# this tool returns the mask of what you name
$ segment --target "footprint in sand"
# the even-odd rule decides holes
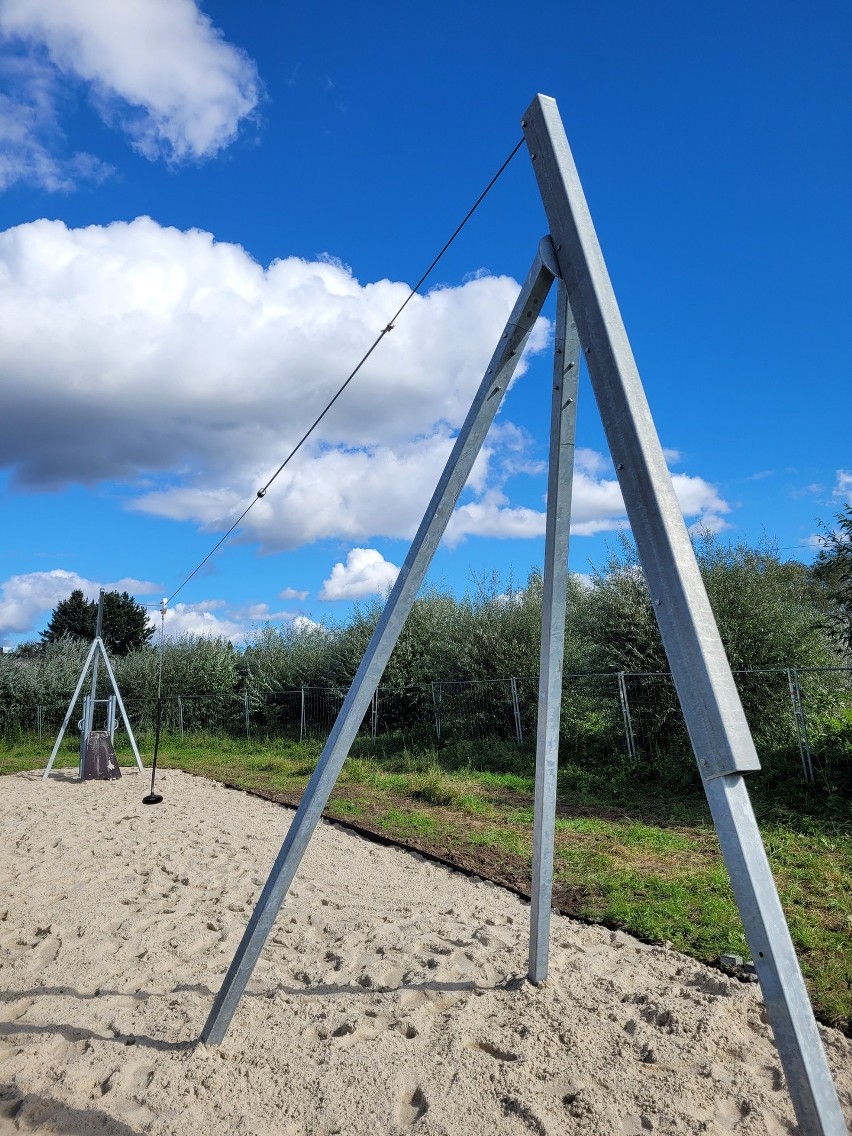
[[[486,1040],[482,1041],[471,1039],[466,1039],[463,1046],[467,1049],[481,1052],[500,1062],[515,1062],[521,1060],[520,1055],[490,1042]]]
[[[428,1110],[429,1105],[421,1087],[417,1086],[412,1090],[410,1086],[405,1086],[401,1092],[397,1106],[396,1122],[402,1127],[409,1127],[416,1123]]]

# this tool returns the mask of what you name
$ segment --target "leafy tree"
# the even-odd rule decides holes
[[[75,589],[68,598],[60,601],[53,610],[48,626],[41,634],[42,641],[46,643],[56,643],[65,636],[76,638],[91,640],[95,635],[97,605],[85,599],[82,589]]]
[[[735,671],[756,668],[820,667],[836,665],[836,653],[821,623],[819,606],[810,581],[808,569],[797,561],[782,561],[772,544],[751,548],[741,542],[725,546],[710,534],[699,540],[697,550],[700,568],[730,664]]]
[[[12,653],[19,659],[33,659],[39,657],[44,648],[44,643],[38,640],[23,641],[17,645]]]
[[[118,656],[124,656],[147,645],[156,630],[149,623],[146,609],[135,601],[127,592],[105,592],[102,632],[102,638],[109,653]],[[89,640],[95,637],[98,603],[86,600],[81,589],[75,589],[67,599],[61,600],[53,610],[48,626],[41,634],[43,643],[56,643],[64,637]]]
[[[807,568],[794,561],[783,562],[770,544],[754,550],[743,543],[723,544],[712,534],[704,534],[696,540],[696,556],[731,669],[806,667],[832,666],[837,660],[819,620],[819,605],[811,587]],[[586,645],[586,670],[665,671],[669,670],[645,580],[633,545],[625,536],[619,550],[610,554],[608,562],[593,574],[592,587],[571,619],[573,628]]]
[[[604,565],[593,569],[590,588],[584,593],[575,593],[567,614],[566,641],[582,644],[582,657],[579,669],[589,671],[666,672],[668,666],[644,575],[634,546],[626,535],[621,535],[618,549],[611,550]]]
[[[830,529],[823,525],[822,548],[813,566],[812,572],[825,600],[827,607],[826,624],[842,650],[848,654],[852,654],[852,504],[847,504],[835,518],[834,527]]]

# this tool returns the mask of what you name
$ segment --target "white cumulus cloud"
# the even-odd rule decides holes
[[[577,536],[589,536],[626,527],[627,517],[622,495],[610,461],[604,455],[588,449],[579,449],[576,454],[572,489],[571,534]],[[486,488],[477,498],[458,507],[452,516],[445,535],[445,542],[453,547],[470,535],[507,539],[542,537],[545,531],[546,518],[545,505],[540,509],[514,505],[500,488]],[[694,530],[718,532],[729,526],[725,516],[731,509],[712,484],[697,476],[676,473],[672,478],[675,493],[684,515]]]
[[[345,564],[340,561],[333,566],[329,578],[324,581],[318,597],[323,600],[350,600],[362,598],[371,595],[383,595],[393,586],[400,568],[385,559],[377,550],[368,548],[354,548],[348,553]]]
[[[165,228],[149,217],[73,230],[58,221],[38,221],[0,232],[0,372],[4,377],[4,412],[0,419],[0,468],[9,469],[11,490],[52,491],[74,483],[121,482],[127,508],[221,532],[230,527],[321,410],[407,294],[408,284],[386,280],[362,284],[347,267],[329,258],[309,261],[291,256],[262,267],[237,245],[216,242],[210,233]],[[406,312],[314,434],[242,521],[238,537],[269,553],[333,538],[364,549],[377,538],[410,539],[416,530],[517,294],[519,285],[509,277],[476,276],[457,287],[443,287],[411,300]],[[477,461],[445,539],[452,544],[472,536],[536,538],[544,533],[544,503],[513,501],[507,482],[516,477],[544,478],[546,470],[528,433],[499,416]],[[609,459],[581,448],[576,457],[571,530],[578,536],[623,527],[626,513]],[[705,529],[723,529],[729,506],[710,482],[681,472],[672,479],[686,518]],[[519,369],[548,343],[549,324],[540,319]],[[97,420],[97,445],[78,444]]]
[[[279,598],[287,600],[294,600],[292,599],[303,601],[307,599],[309,594],[309,590],[301,590],[290,587],[286,587],[278,593]]]
[[[538,537],[544,535],[546,518],[544,512],[521,506],[511,506],[505,494],[497,489],[490,489],[478,500],[466,503],[455,510],[448,525],[444,539],[449,546],[454,546],[470,535],[512,539]]]
[[[127,592],[133,595],[146,597],[157,592],[158,584],[130,578],[102,582],[94,581],[64,569],[55,569],[12,576],[0,585],[0,644],[8,645],[10,635],[29,632],[41,620],[46,625],[52,610],[58,602],[68,597],[75,590],[81,590],[87,599],[96,601],[100,588],[110,591]]]
[[[91,100],[104,120],[127,133],[136,149],[149,158],[163,157],[172,162],[213,156],[235,138],[241,122],[256,108],[261,90],[256,67],[244,52],[228,42],[193,0],[0,0],[0,34],[4,49],[1,62],[10,92],[0,103],[0,136],[6,144],[0,170],[0,186],[19,180],[52,190],[70,188],[77,179],[102,176],[105,169],[97,159],[83,153],[63,158],[64,141],[57,108],[63,82],[87,83]]]
[[[164,633],[167,638],[176,638],[182,635],[198,636],[204,638],[224,638],[239,644],[245,637],[247,629],[246,624],[241,621],[229,618],[215,610],[222,606],[222,601],[213,601],[207,600],[192,604],[184,603],[177,603],[167,611],[164,622]]]
[[[837,470],[835,486],[832,492],[833,497],[843,502],[843,503],[852,505],[852,471],[846,470]]]
[[[12,471],[12,486],[43,490],[112,478],[131,485],[131,507],[220,531],[229,525],[322,408],[408,293],[408,284],[386,280],[361,285],[348,268],[332,260],[306,261],[293,257],[262,267],[239,246],[216,242],[209,233],[164,228],[147,217],[131,222],[74,230],[57,221],[34,222],[0,233],[0,372],[7,378],[4,414],[0,420],[0,465]],[[483,277],[414,298],[398,324],[312,438],[245,520],[244,535],[268,552],[330,537],[361,543],[376,535],[409,536],[414,532],[517,294],[518,284],[507,277]],[[483,490],[494,453],[517,449],[516,432],[505,430],[476,464],[471,487]],[[548,323],[541,319],[533,332],[531,351],[547,344]],[[97,446],[77,444],[94,419],[99,423]]]

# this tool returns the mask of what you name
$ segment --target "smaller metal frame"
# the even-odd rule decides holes
[[[100,589],[96,635],[91,645],[43,775],[42,780],[46,781],[52,769],[62,741],[72,716],[74,707],[91,667],[92,681],[90,694],[85,697],[81,724],[81,739],[79,769],[79,778],[83,780],[83,768],[87,741],[92,729],[94,706],[96,701],[96,689],[99,660],[103,661],[114,693],[108,700],[108,728],[113,741],[115,726],[115,705],[117,704],[128,736],[137,766],[140,772],[144,769],[135,738],[101,634],[104,592]]]

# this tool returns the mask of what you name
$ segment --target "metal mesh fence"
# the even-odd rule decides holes
[[[793,774],[813,783],[852,783],[852,668],[792,669],[737,671],[734,677],[763,767]],[[561,724],[561,760],[581,764],[616,758],[643,764],[691,762],[691,748],[671,674],[622,672],[564,675]],[[369,738],[394,736],[430,744],[462,740],[501,740],[534,750],[538,707],[538,683],[536,677],[518,676],[508,678],[436,682],[407,688],[379,687],[361,725],[361,733]],[[215,735],[261,739],[323,740],[330,732],[345,695],[332,687],[303,687],[292,690],[185,696],[169,690],[162,698],[162,730],[169,736]],[[69,707],[61,702],[22,705],[0,704],[0,739],[7,742],[26,735],[53,743]],[[157,710],[156,699],[129,698],[123,701],[135,736],[142,743],[154,734]],[[73,709],[63,749],[77,749],[77,724],[82,715],[82,695]],[[120,723],[116,739],[117,749],[125,748],[126,738]]]

